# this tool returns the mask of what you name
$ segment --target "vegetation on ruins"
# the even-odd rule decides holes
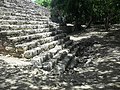
[[[34,0],[0,0],[0,90],[120,90],[120,0],[59,0],[37,0],[37,1],[41,6],[32,2],[36,1]],[[78,30],[80,31],[73,31]]]
[[[75,30],[79,30],[83,24],[86,25],[86,28],[90,27],[91,23],[94,24],[104,24],[106,30],[108,30],[110,25],[110,24],[119,23],[120,21],[120,0],[36,0],[36,2],[43,6],[47,7],[51,7],[52,15],[50,16],[54,17],[58,17],[57,18],[60,23],[73,23],[75,27]]]
[[[37,2],[38,4],[43,6],[46,7],[50,8],[50,6],[51,0],[35,0],[36,4]]]
[[[71,22],[75,24],[76,29],[79,29],[82,24],[86,24],[87,26],[88,27],[89,27],[91,23],[98,24],[96,23],[104,24],[107,31],[109,27],[109,24],[115,23],[119,23],[120,21],[120,0],[63,0],[65,1],[61,0],[52,0],[51,5],[51,6],[53,10],[55,9],[59,10],[61,14],[60,15],[64,16],[67,22]]]

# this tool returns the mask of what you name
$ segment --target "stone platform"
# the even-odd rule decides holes
[[[9,56],[8,58],[12,59],[11,58],[11,57],[16,60],[17,59],[25,61],[25,60],[30,62],[31,64],[48,71],[50,71],[54,68],[61,72],[65,71],[68,65],[71,65],[71,63],[72,61],[77,62],[75,61],[79,59],[76,57],[76,53],[79,47],[77,42],[73,42],[73,40],[70,40],[70,37],[68,37],[64,30],[59,29],[59,24],[54,23],[49,19],[50,15],[50,11],[45,8],[38,6],[30,1],[31,0],[1,0],[0,3],[0,54],[4,56],[4,57]],[[72,68],[74,67],[73,63],[71,67]]]

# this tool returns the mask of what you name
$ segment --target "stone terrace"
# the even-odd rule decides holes
[[[0,3],[0,54],[5,56],[8,55],[12,57],[18,58],[24,60],[29,61],[31,64],[43,69],[49,71],[55,68],[55,70],[62,72],[68,67],[68,65],[72,68],[74,67],[76,60],[78,60],[77,56],[76,58],[76,53],[79,47],[78,46],[79,43],[75,42],[74,42],[68,37],[64,31],[59,29],[59,25],[55,23],[52,22],[49,18],[50,14],[49,10],[46,9],[38,6],[30,1],[31,0],[1,0]],[[73,62],[74,59],[74,64]]]

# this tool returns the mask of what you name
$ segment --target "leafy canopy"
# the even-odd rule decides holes
[[[66,21],[66,22],[70,22],[75,24],[78,25],[85,24],[91,22],[91,21],[95,23],[97,22],[101,22],[101,23],[106,25],[107,27],[109,23],[119,23],[120,21],[120,0],[36,0],[37,3],[43,6],[51,8],[52,14],[52,16],[58,17],[61,16],[59,17],[64,17]]]
[[[51,0],[37,0],[34,2],[38,3],[38,4],[43,6],[46,7],[50,8],[50,6]]]

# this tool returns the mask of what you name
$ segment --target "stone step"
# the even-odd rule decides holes
[[[0,25],[0,30],[16,30],[17,28],[17,30],[30,29],[36,29],[47,28],[48,26],[48,24],[38,25],[29,25],[25,24],[27,25],[23,24],[25,25]]]
[[[80,43],[78,42],[73,42],[71,46],[66,48],[69,48],[70,52],[74,51],[75,48],[78,48]]]
[[[11,9],[15,10],[16,9],[20,11],[26,11],[27,13],[33,13],[33,14],[44,15],[44,16],[48,16],[49,17],[50,16],[50,11],[48,9],[44,8],[45,7],[39,6],[33,3],[30,3],[28,4],[28,0],[27,3],[25,2],[24,3],[22,1],[24,1],[23,0],[19,2],[14,1],[14,2],[8,1],[8,2],[5,2],[3,4],[1,2],[0,5],[2,7],[8,8],[8,10]],[[22,2],[22,3],[21,3]]]
[[[5,42],[3,41],[3,45],[4,43],[6,44],[2,47],[7,47],[4,49],[8,52],[14,52],[18,51],[20,53],[24,51],[26,49],[30,49],[36,46],[37,45],[39,45],[49,42],[60,39],[59,42],[61,43],[66,40],[68,40],[71,38],[67,37],[66,36],[65,32],[64,34],[62,30],[56,30],[58,31],[48,32],[33,34],[28,35],[30,34],[26,35],[28,36],[24,35],[26,36],[12,37],[7,39],[5,38],[1,39],[1,40],[5,40]]]
[[[64,69],[70,68],[68,69],[73,68],[74,68],[77,63],[77,61],[80,61],[77,59],[80,59],[75,56],[76,52],[76,48],[78,51],[78,47],[77,47],[74,45],[72,46],[73,50],[71,53],[70,49],[64,49],[60,51],[55,55],[54,54],[53,58],[48,61],[44,63],[43,64],[43,69],[48,71],[52,71],[50,70],[54,69],[55,66],[55,71],[53,72],[58,72],[55,74],[61,73],[62,70],[62,72],[66,70]],[[73,58],[69,59],[69,57],[68,59],[69,55],[72,55]],[[60,73],[59,71],[60,68]],[[65,62],[64,60],[65,58]],[[64,65],[61,65],[62,64]]]
[[[70,39],[71,38],[67,37],[62,38],[61,36],[62,39],[59,38],[59,40],[50,42],[51,43],[46,43],[44,44],[43,42],[43,45],[40,45],[36,46],[36,47],[37,48],[33,48],[35,47],[34,45],[29,45],[29,47],[30,50],[28,50],[26,50],[31,52],[27,52],[28,55],[30,53],[32,56],[29,55],[30,56],[25,55],[27,56],[25,57],[30,57],[27,59],[31,59],[29,58],[33,57],[38,54],[48,50],[52,48],[54,48],[54,46],[62,44],[66,41]],[[5,46],[5,50],[4,54],[8,54],[12,56],[22,58],[23,57],[24,59],[24,54],[22,54],[27,51],[24,51],[25,52],[21,51],[20,50],[23,50],[19,48],[19,49],[19,53],[18,50],[17,52],[18,48],[12,46],[8,47],[10,46],[6,47]],[[32,48],[31,50],[30,48],[31,47]],[[56,36],[57,36],[57,35],[56,34]],[[56,37],[56,39],[57,39],[57,38]],[[62,46],[61,45],[61,47],[62,47]],[[24,48],[25,48],[25,47],[24,46]],[[35,49],[35,50],[34,51],[34,49]],[[34,53],[34,54],[33,55],[33,53]]]
[[[67,48],[69,46],[73,44],[73,40],[68,40],[70,41],[66,41],[65,44],[61,45],[64,47],[62,48]]]
[[[4,13],[4,11],[10,14],[11,12],[11,14],[13,13],[17,13],[26,14],[33,15],[42,16],[40,15],[45,16],[44,14],[46,14],[42,11],[38,11],[27,9],[17,7],[11,8],[7,8],[9,7],[5,8],[7,7],[0,7],[1,14],[2,13]],[[8,14],[7,13],[7,15],[8,15]]]
[[[50,14],[49,10],[47,13],[46,10],[41,9],[37,8],[39,9],[33,8],[30,7],[32,6],[28,7],[26,7],[30,5],[28,5],[22,6],[24,5],[20,6],[15,5],[17,6],[13,6],[16,4],[12,5],[11,4],[13,3],[9,3],[9,5],[5,4],[4,6],[4,10],[8,8],[8,10],[12,9],[19,10],[19,12],[26,11],[27,13],[31,13],[32,15],[32,13],[41,15],[44,14],[42,15],[49,14]]]
[[[23,55],[25,56],[22,56],[26,58],[29,59],[35,56],[40,54],[42,52],[47,51],[53,48],[60,43],[58,42],[60,41],[55,41],[41,45],[38,47],[34,48],[30,50],[25,51]]]
[[[45,38],[36,40],[34,40],[31,42],[29,42],[21,44],[15,45],[16,51],[19,52],[23,52],[27,50],[31,49],[43,44],[52,42],[53,41],[60,39],[62,39],[62,38],[67,41],[67,40],[71,39],[68,37],[64,37],[66,36],[62,34],[64,33],[60,34],[59,34],[55,36]]]
[[[0,17],[6,16],[10,16],[21,17],[32,18],[37,19],[35,18],[40,19],[40,18],[43,19],[49,19],[49,17],[42,15],[41,17],[41,14],[37,13],[39,14],[33,13],[31,13],[28,9],[29,13],[25,10],[23,10],[23,8],[20,10],[14,9],[16,8],[12,9],[3,7],[0,7]],[[38,12],[38,11],[37,10],[37,12]]]
[[[28,10],[32,11],[36,11],[37,10],[33,10],[29,9],[29,10],[24,7],[14,6],[10,5],[12,6],[9,5],[9,6],[6,4],[3,5],[5,6],[1,6],[1,9],[3,9],[7,11],[8,10],[18,10],[22,12],[22,10],[25,11],[30,11]],[[8,3],[11,4],[13,3]]]
[[[69,53],[65,58],[58,62],[59,63],[55,66],[54,73],[55,74],[60,74],[64,72],[70,64],[71,60],[73,60],[75,56],[73,55],[75,54]]]
[[[72,51],[69,52],[75,54],[75,56],[79,49],[79,46],[75,47]]]
[[[46,70],[47,71],[51,71],[55,66],[58,62],[58,61],[62,59],[66,56],[67,56],[67,55],[69,51],[69,49],[65,49],[61,50],[53,56],[54,57],[46,62],[42,63],[42,69]]]
[[[7,15],[5,16],[1,15],[3,16],[0,15],[0,19],[3,20],[21,20],[32,21],[36,21],[41,22],[41,21],[49,23],[50,20],[48,18],[44,18],[40,17],[41,18],[33,17],[27,17],[17,16],[13,16]]]
[[[5,12],[4,14],[3,12],[3,16],[1,12],[0,14],[0,19],[3,20],[25,20],[38,21],[46,21],[51,20],[47,17],[43,16],[36,16],[34,15],[32,16],[28,14],[15,13],[14,15],[14,13],[10,14]]]
[[[51,43],[47,43],[39,46],[39,47],[31,49],[32,50],[28,50],[24,52],[24,57],[29,59],[30,58],[31,58],[41,53],[42,52],[43,52],[55,47],[56,45],[60,45],[66,42],[66,39],[58,39],[60,40],[49,42]]]
[[[23,40],[24,42],[27,41],[25,42],[30,41],[34,39],[45,38],[51,36],[52,32],[42,32],[44,33],[39,33],[31,34],[27,35],[27,34],[23,36],[11,37],[7,39],[12,43],[16,43],[16,44],[20,42],[21,44]]]
[[[54,42],[47,43],[39,46],[35,48],[33,48],[24,52],[25,53],[16,53],[15,48],[14,47],[10,47],[6,48],[8,49],[7,53],[5,52],[3,53],[8,54],[9,54],[9,55],[14,57],[23,58],[30,59],[40,54],[44,53],[44,52],[54,48],[56,45],[59,45],[59,41],[52,41]]]
[[[32,34],[45,32],[54,31],[49,29],[50,28],[42,28],[40,29],[34,29],[20,30],[2,30],[0,33],[1,35],[5,35],[10,37],[17,36],[23,36],[27,34]]]
[[[66,36],[65,32],[64,34],[62,34],[60,33],[64,33],[63,32],[62,30],[58,30],[56,31],[51,31],[38,33],[28,34],[30,33],[25,33],[25,35],[21,36],[12,37],[8,37],[8,40],[12,43],[20,43],[18,42],[22,43],[23,39],[25,41],[30,41],[34,39],[47,38],[45,37],[54,36],[58,34],[64,35],[62,36]],[[57,36],[61,37],[59,35]],[[4,35],[5,35],[5,34],[4,33]],[[57,38],[58,37],[56,37],[56,38]]]
[[[43,67],[43,63],[46,61],[47,61],[52,58],[53,58],[54,55],[61,50],[62,50],[62,46],[58,45],[48,51],[41,53],[40,54],[36,56],[31,59],[32,64],[38,67],[42,68]]]
[[[0,25],[21,25],[28,24],[37,25],[48,24],[48,21],[35,21],[23,20],[0,20]]]
[[[80,57],[75,56],[69,63],[66,68],[66,70],[72,69],[77,66],[78,62],[80,61],[79,58]]]
[[[34,15],[34,16],[30,16],[31,15],[25,14],[25,16],[21,14],[16,15],[16,14],[13,14],[13,13],[10,15],[6,13],[3,13],[3,15],[1,15],[1,13],[0,13],[0,19],[4,19],[4,20],[32,20],[32,21],[48,21],[49,19],[47,17],[44,17],[44,16],[36,16]],[[6,14],[7,14],[7,15]]]
[[[5,3],[4,3],[4,6],[8,8],[13,8],[16,7],[16,9],[21,9],[21,8],[24,8],[26,10],[26,9],[28,10],[29,9],[34,11],[40,11],[40,10],[44,10],[44,11],[49,9],[44,8],[44,7],[41,7],[34,3],[29,2],[29,3],[27,2],[27,3],[23,2],[22,1],[16,4],[15,2],[12,2],[12,1],[9,2],[9,1]],[[36,10],[36,9],[38,9]],[[22,3],[21,2],[22,2]]]

